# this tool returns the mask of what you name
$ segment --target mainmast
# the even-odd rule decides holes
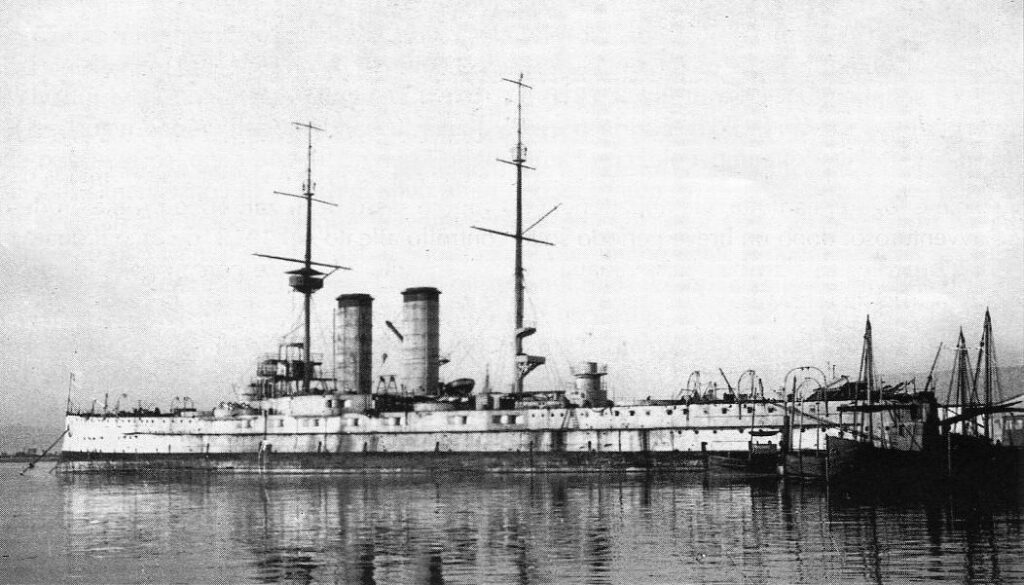
[[[303,264],[301,268],[287,272],[290,286],[296,291],[302,293],[304,298],[304,322],[302,388],[302,394],[309,394],[313,367],[311,349],[311,300],[313,293],[323,288],[323,280],[338,269],[350,270],[346,267],[312,261],[312,203],[316,202],[337,207],[334,203],[314,198],[315,185],[312,181],[312,130],[324,131],[310,123],[293,122],[294,127],[307,129],[307,176],[302,188],[302,194],[296,194],[274,191],[275,194],[303,199],[306,203],[305,253],[303,259],[299,259],[261,254],[254,254],[258,256]],[[317,270],[313,266],[332,268],[331,272],[326,274]]]
[[[523,242],[526,241],[553,246],[550,242],[525,237],[525,233],[545,219],[557,206],[528,227],[523,229],[523,169],[536,170],[525,164],[527,150],[522,141],[522,99],[523,89],[533,89],[523,82],[522,72],[518,79],[502,79],[517,86],[517,140],[515,148],[515,158],[512,160],[496,159],[500,162],[514,166],[516,170],[516,218],[515,231],[511,234],[495,230],[473,226],[474,229],[513,238],[515,242],[514,293],[515,305],[514,330],[514,348],[515,372],[514,393],[518,395],[523,392],[523,380],[528,373],[545,362],[545,357],[528,355],[523,351],[523,339],[535,333],[537,328],[524,326],[524,293],[525,289],[523,261]]]
[[[525,154],[522,142],[522,90],[524,86],[522,82],[523,76],[521,72],[519,81],[510,81],[517,85],[517,133],[516,158],[512,161],[516,168],[516,220],[515,243],[515,285],[514,289],[515,301],[515,328],[516,332],[514,346],[516,356],[522,354],[522,337],[519,333],[523,329],[524,309],[524,287],[522,236],[523,236],[522,207],[522,184],[523,166],[525,162]],[[516,394],[522,393],[522,376],[517,376]]]

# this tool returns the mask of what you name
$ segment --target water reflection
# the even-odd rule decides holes
[[[51,477],[33,490],[46,489],[58,505],[34,527],[56,534],[57,579],[20,557],[17,544],[9,561],[14,581],[146,582],[150,581],[339,583],[621,583],[625,582],[778,583],[815,582],[845,583],[942,582],[1010,583],[1023,580],[1020,507],[1017,500],[952,499],[901,501],[857,498],[802,484],[726,482],[700,477],[663,476],[539,475],[420,477],[386,475],[358,477],[275,477],[210,475],[182,478]]]

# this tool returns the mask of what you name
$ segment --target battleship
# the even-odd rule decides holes
[[[609,365],[583,359],[572,367],[573,384],[567,388],[539,389],[527,386],[527,375],[547,360],[526,352],[525,344],[537,329],[524,323],[524,244],[555,245],[525,234],[552,212],[523,229],[523,171],[528,170],[523,135],[523,91],[532,89],[521,76],[508,81],[517,88],[517,139],[512,160],[497,160],[515,169],[515,229],[511,233],[477,226],[473,229],[514,240],[514,320],[510,336],[514,350],[514,382],[502,393],[468,378],[440,379],[440,290],[429,286],[412,286],[403,291],[403,317],[400,326],[386,323],[401,343],[402,375],[374,377],[373,296],[354,291],[335,297],[332,361],[313,351],[310,336],[310,302],[329,276],[345,267],[313,260],[312,205],[329,203],[315,196],[312,169],[314,123],[295,123],[308,134],[305,181],[300,193],[275,192],[305,202],[305,253],[302,258],[255,254],[298,267],[287,272],[290,286],[304,298],[303,340],[280,344],[276,352],[258,357],[254,378],[240,393],[206,411],[184,401],[165,411],[154,408],[86,410],[73,408],[69,397],[58,471],[65,473],[179,470],[267,473],[482,472],[708,471],[778,474],[778,455],[785,446],[821,452],[830,438],[850,438],[848,406],[858,403],[862,395],[827,392],[829,385],[818,368],[796,367],[786,377],[793,382],[792,395],[768,396],[755,372],[749,371],[724,389],[691,378],[685,392],[666,400],[610,401],[605,380]],[[821,373],[818,392],[794,406],[811,370]],[[863,417],[890,431],[882,412],[861,413]]]

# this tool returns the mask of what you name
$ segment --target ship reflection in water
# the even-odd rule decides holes
[[[927,502],[867,502],[827,493],[818,486],[716,481],[696,476],[517,475],[443,478],[401,476],[319,477],[202,476],[189,478],[37,477],[20,482],[5,471],[5,496],[20,500],[21,518],[4,518],[6,579],[18,582],[170,582],[513,583],[651,583],[942,582],[1012,583],[1024,581],[1020,506],[1016,497],[989,504],[951,499]],[[29,514],[30,501],[43,504]]]

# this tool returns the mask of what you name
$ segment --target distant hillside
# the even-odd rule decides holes
[[[1024,366],[999,367],[999,378],[1001,394],[1003,399],[1024,394]],[[933,383],[936,395],[941,402],[948,393],[952,374],[951,370],[935,371]],[[896,382],[916,378],[918,390],[922,389],[928,377],[928,372],[919,373],[895,373],[883,374],[882,377],[885,382]]]
[[[10,454],[33,447],[43,450],[53,442],[63,429],[60,427],[52,428],[20,424],[9,424],[0,426],[0,451]]]

